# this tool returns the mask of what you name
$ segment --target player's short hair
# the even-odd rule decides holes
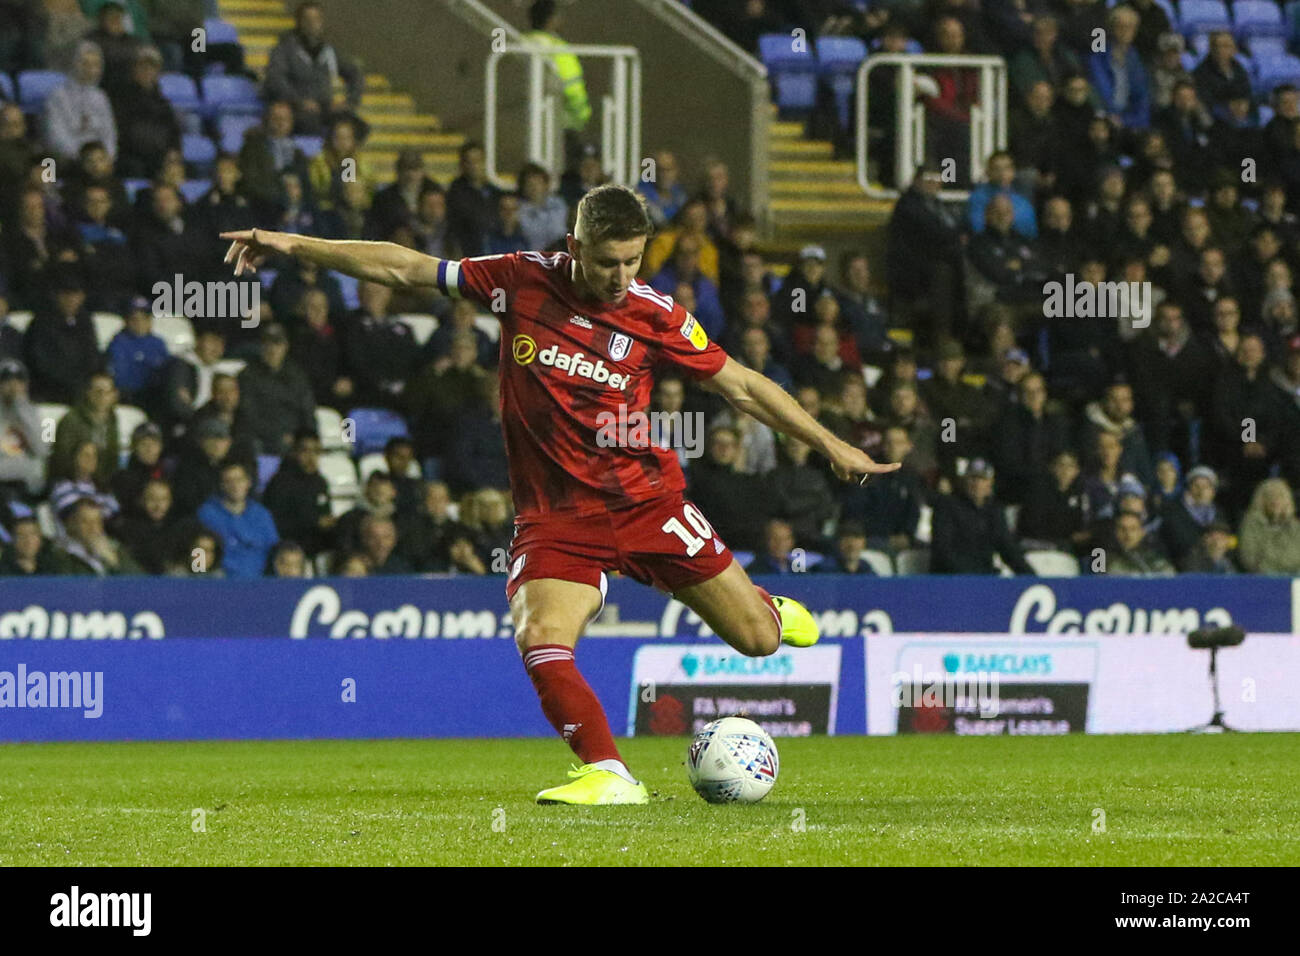
[[[575,237],[582,243],[597,243],[609,240],[619,241],[650,236],[654,231],[654,226],[643,196],[624,186],[611,184],[597,187],[587,192],[578,205],[574,231]]]

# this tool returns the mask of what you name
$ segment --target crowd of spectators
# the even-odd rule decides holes
[[[864,548],[900,557],[928,548],[933,573],[1027,572],[1026,551],[1048,548],[1077,555],[1085,572],[1300,572],[1300,530],[1291,489],[1300,478],[1300,323],[1290,285],[1300,237],[1285,169],[1259,152],[1260,181],[1245,183],[1222,156],[1218,102],[1192,145],[1174,135],[1200,109],[1207,83],[1172,82],[1166,107],[1152,81],[1155,125],[1139,126],[1123,108],[1095,111],[1103,92],[1065,55],[1079,25],[1029,4],[1014,30],[960,0],[943,0],[941,18],[927,6],[872,9],[879,34],[952,21],[1010,59],[1022,101],[1009,151],[992,155],[967,207],[941,202],[939,169],[924,168],[893,211],[880,276],[869,253],[807,244],[786,270],[761,251],[757,223],[735,203],[724,162],[687,169],[667,150],[654,154],[653,176],[639,186],[659,226],[643,260],[644,281],[681,302],[734,357],[778,382],[835,434],[901,470],[857,486],[838,482],[809,448],[721,405],[716,397],[668,374],[656,383],[655,411],[697,413],[708,427],[700,458],[687,433],[666,436],[687,469],[689,493],[734,550],[753,553],[755,573],[813,569],[871,573]],[[0,479],[6,495],[0,574],[504,574],[511,523],[491,320],[469,303],[359,283],[296,261],[269,263],[255,321],[193,317],[193,345],[178,349],[154,329],[153,284],[174,278],[226,280],[218,231],[257,225],[327,237],[385,239],[443,257],[563,248],[579,197],[607,178],[594,149],[582,150],[559,183],[537,165],[520,169],[513,190],[488,179],[481,145],[465,143],[455,179],[439,183],[416,150],[401,153],[392,183],[367,167],[354,71],[328,42],[319,8],[306,3],[270,61],[261,122],[248,128],[238,151],[217,155],[202,193],[175,140],[189,120],[157,90],[170,53],[148,41],[121,55],[87,35],[62,36],[69,79],[33,114],[0,102]],[[1041,284],[1062,277],[1151,281],[1158,290],[1150,329],[1112,320],[1045,318]],[[361,477],[355,502],[340,510],[327,465],[336,452],[317,427],[321,409],[345,414],[376,408],[402,423]],[[1280,87],[1266,139],[1292,149],[1300,92]],[[1136,30],[1133,78],[1165,42],[1143,40],[1149,5],[1109,16]],[[123,326],[106,344],[97,337],[95,312],[120,314]],[[438,329],[421,339],[406,314],[435,315]],[[144,412],[128,435],[119,429],[123,404]],[[321,151],[309,156],[298,135],[322,131]],[[139,172],[149,182],[131,199],[126,181]],[[49,403],[69,406],[54,428]]]

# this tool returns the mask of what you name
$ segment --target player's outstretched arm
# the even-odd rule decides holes
[[[227,264],[233,264],[235,276],[255,271],[272,254],[290,255],[357,278],[393,287],[435,286],[441,260],[390,242],[328,240],[294,234],[253,229],[222,233],[220,238],[232,240],[224,259]]]
[[[770,379],[729,357],[723,367],[717,374],[701,383],[707,389],[723,396],[732,406],[774,429],[799,439],[828,458],[836,475],[845,480],[898,470],[900,463],[884,464],[876,462],[864,452],[838,438],[804,410],[792,396]]]

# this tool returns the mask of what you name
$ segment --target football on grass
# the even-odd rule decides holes
[[[688,776],[692,786],[703,799],[711,803],[753,803],[762,799],[772,788],[776,781],[779,769],[779,760],[776,746],[771,737],[754,722],[746,718],[732,716],[709,723],[697,734],[690,746],[687,757]]]

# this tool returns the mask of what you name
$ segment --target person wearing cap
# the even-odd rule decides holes
[[[61,418],[56,428],[54,444],[49,461],[49,477],[51,481],[71,476],[74,470],[76,454],[82,443],[89,441],[97,447],[99,456],[94,479],[100,488],[108,487],[113,474],[117,469],[121,446],[116,413],[118,393],[110,373],[100,370],[90,376],[84,387],[81,400]]]
[[[288,358],[289,344],[287,332],[279,322],[272,322],[262,328],[260,354],[248,363],[239,376],[241,403],[256,413],[250,417],[249,424],[260,454],[280,455],[291,451],[294,433],[315,430],[315,403],[310,384],[305,374],[294,361]]]
[[[365,238],[375,240],[386,239],[393,230],[415,218],[422,192],[429,189],[441,190],[442,186],[427,174],[423,156],[419,148],[409,147],[402,149],[398,156],[395,181],[376,192],[367,216]]]
[[[1161,533],[1166,549],[1180,567],[1185,563],[1200,540],[1206,528],[1224,517],[1214,500],[1218,490],[1218,477],[1213,469],[1205,465],[1200,465],[1187,472],[1184,492],[1180,498],[1166,509],[1161,526]]]
[[[154,422],[143,422],[135,428],[131,436],[131,452],[126,466],[114,474],[111,480],[111,488],[115,497],[121,503],[125,517],[138,516],[140,507],[140,494],[150,481],[165,480],[166,474],[162,454],[164,447],[162,430]],[[171,496],[169,487],[168,502],[170,508]]]
[[[994,575],[999,573],[993,560],[996,553],[1015,574],[1033,574],[1018,543],[1008,527],[1003,506],[994,496],[994,469],[984,458],[969,461],[952,494],[938,496],[933,503],[930,572],[936,574],[973,574]]]
[[[152,407],[162,383],[163,370],[170,358],[165,342],[152,332],[152,308],[149,300],[142,296],[134,296],[125,317],[125,326],[115,334],[106,351],[110,371],[124,404]]]
[[[28,494],[37,494],[45,485],[46,460],[49,454],[49,445],[43,438],[39,413],[28,395],[28,373],[22,362],[13,358],[0,359],[0,483],[20,486]]]
[[[53,90],[45,100],[43,115],[45,139],[57,159],[70,163],[74,163],[84,143],[100,141],[115,159],[118,151],[118,135],[112,108],[108,97],[100,87],[104,66],[103,54],[95,43],[87,40],[79,44],[74,55],[72,69],[68,72],[66,81]]]
[[[809,244],[800,249],[798,260],[787,275],[772,302],[773,318],[786,328],[816,324],[815,307],[819,299],[826,293],[834,294],[827,280],[827,253],[821,245]]]
[[[51,308],[41,309],[32,320],[25,335],[25,361],[30,373],[34,400],[70,404],[78,399],[89,376],[103,364],[90,315],[84,308],[86,296],[80,271],[71,263],[65,263],[52,270],[53,303]]]
[[[1170,576],[1176,574],[1176,570],[1169,560],[1148,542],[1148,533],[1140,516],[1132,511],[1120,511],[1113,520],[1113,530],[1114,546],[1106,549],[1105,573],[1111,575],[1134,576]]]
[[[201,504],[215,493],[219,485],[220,467],[229,455],[232,445],[231,430],[222,418],[211,416],[192,425],[188,436],[190,440],[183,445],[172,476],[173,512],[179,517],[192,517]]]

